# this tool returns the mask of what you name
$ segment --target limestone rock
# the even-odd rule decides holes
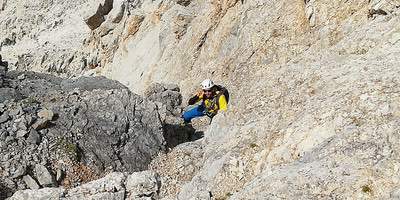
[[[180,115],[179,105],[180,106],[182,102],[182,96],[179,92],[179,87],[176,85],[172,85],[172,84],[164,86],[164,85],[158,83],[154,83],[147,88],[145,92],[145,96],[152,101],[156,102],[160,102],[161,104],[166,106],[167,114],[168,115],[173,115],[177,116]]]
[[[45,120],[50,121],[53,119],[54,115],[53,111],[46,109],[44,109],[42,110],[37,113],[38,117],[39,117]]]
[[[61,181],[64,175],[64,173],[62,169],[57,169],[56,174],[56,181],[59,182]]]
[[[13,174],[13,178],[17,178],[21,176],[25,175],[26,171],[26,166],[24,165],[20,165],[17,169]]]
[[[33,190],[35,190],[39,189],[39,186],[37,182],[29,175],[25,175],[23,178],[23,180],[28,187],[29,188]]]
[[[36,130],[40,130],[46,128],[49,122],[49,120],[41,118],[42,119],[38,119],[32,126],[32,128],[34,128]]]
[[[59,199],[62,197],[65,190],[61,188],[41,188],[43,189],[25,190],[18,191],[9,199],[12,200],[54,200]]]
[[[36,177],[40,185],[44,187],[51,186],[56,186],[56,183],[53,176],[45,166],[38,164],[36,164],[35,167],[35,171]]]
[[[126,185],[127,197],[129,199],[137,199],[141,197],[149,197],[156,198],[158,195],[159,188],[161,183],[159,175],[152,171],[144,171],[142,172],[136,172],[132,174],[127,177],[125,185]]]
[[[18,130],[16,136],[22,138],[20,137],[24,137],[28,132],[25,130]]]
[[[97,10],[92,15],[87,17],[84,19],[86,24],[88,25],[91,30],[93,30],[99,27],[105,20],[105,15],[106,15],[110,12],[113,7],[113,0],[104,0],[99,2],[102,2],[98,4],[94,4],[92,5],[97,7]]]
[[[159,118],[159,111],[155,103],[138,95],[130,93],[128,89],[117,82],[100,77],[93,78],[85,77],[69,80],[62,79],[49,75],[26,72],[23,80],[18,80],[19,72],[11,72],[6,76],[9,86],[16,89],[25,98],[14,101],[5,101],[0,107],[0,139],[0,156],[7,172],[0,175],[2,179],[9,179],[11,182],[5,186],[5,190],[12,192],[24,188],[26,184],[32,188],[37,188],[32,180],[28,176],[24,178],[25,183],[17,179],[26,174],[32,175],[29,166],[26,172],[17,170],[22,163],[35,168],[33,175],[40,185],[44,187],[57,185],[60,181],[75,186],[85,179],[92,180],[111,169],[117,171],[131,172],[145,169],[152,159],[165,150],[166,143],[163,134],[163,125]],[[62,169],[63,175],[57,172],[57,182],[51,173]],[[42,163],[54,163],[46,168]],[[123,196],[125,192],[119,192],[116,196]],[[97,195],[107,197],[107,193]]]
[[[8,72],[2,80],[2,87],[8,91],[0,94],[0,103],[4,101],[7,106],[1,112],[8,112],[23,103],[23,112],[19,109],[0,125],[7,142],[1,141],[1,156],[7,169],[15,169],[18,158],[29,160],[33,165],[43,161],[65,159],[69,161],[81,159],[96,171],[103,172],[109,168],[125,171],[145,170],[151,159],[164,149],[163,130],[168,122],[172,127],[170,133],[180,133],[176,116],[181,108],[176,108],[175,91],[167,88],[155,87],[156,95],[142,98],[127,91],[144,94],[146,88],[155,82],[179,84],[183,103],[195,92],[203,79],[210,78],[229,87],[232,96],[227,113],[218,113],[209,126],[202,126],[204,137],[184,145],[185,140],[176,141],[169,153],[178,157],[160,161],[160,166],[179,166],[160,171],[166,174],[166,186],[160,189],[166,198],[235,199],[384,199],[397,198],[399,178],[399,84],[399,2],[379,0],[327,1],[305,0],[241,1],[235,0],[213,1],[112,1],[121,6],[105,6],[105,1],[22,1],[2,1],[0,28],[1,53],[13,69],[43,71],[65,77],[78,77],[84,74],[103,75],[119,81],[127,87],[117,85],[98,77],[66,80],[60,78],[28,73],[23,81],[17,83],[18,73]],[[38,145],[25,145],[23,140],[16,138],[18,128],[12,123],[22,115],[31,115],[44,107],[52,108],[59,118],[41,130],[42,142]],[[185,151],[181,147],[191,144],[199,145],[200,155]],[[4,172],[5,187],[16,189],[17,184]],[[83,20],[85,13],[94,16],[91,30]],[[27,100],[23,102],[11,95],[3,96],[13,90]],[[21,152],[13,156],[6,148]],[[149,102],[152,97],[157,103]]]
[[[9,114],[6,112],[4,113],[0,116],[0,123],[3,123],[8,121],[9,119]]]
[[[19,80],[24,80],[25,79],[25,75],[23,74],[20,75],[16,78]]]
[[[125,190],[124,185],[124,181],[126,177],[123,173],[119,173],[115,172],[116,173],[111,173],[104,177],[100,179],[69,190],[66,199],[96,199],[101,197],[107,199],[123,199]]]
[[[128,176],[124,173],[118,172],[109,173],[103,178],[83,184],[78,187],[68,189],[58,188],[48,188],[24,190],[17,191],[10,199],[16,200],[25,199],[60,199],[64,200],[87,199],[108,199],[112,200],[135,199],[157,199],[160,184],[159,176],[155,173],[151,171],[145,171],[141,172],[136,172]],[[23,179],[30,188],[38,187],[35,181],[27,174]]]
[[[0,102],[2,103],[6,101],[7,100],[18,100],[22,97],[21,96],[15,89],[11,88],[0,88]]]
[[[29,133],[29,135],[27,139],[27,141],[31,143],[32,144],[39,144],[41,140],[41,137],[35,129],[31,129]]]

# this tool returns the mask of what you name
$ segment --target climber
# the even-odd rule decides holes
[[[193,105],[201,101],[201,103],[183,113],[182,117],[184,120],[185,124],[190,123],[193,118],[204,116],[206,115],[212,119],[219,111],[227,111],[227,105],[229,98],[229,94],[227,90],[223,87],[215,84],[209,79],[205,79],[201,84],[202,89],[196,95],[189,99],[188,104]]]

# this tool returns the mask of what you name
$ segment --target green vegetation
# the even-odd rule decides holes
[[[59,150],[62,150],[60,151],[71,159],[75,161],[77,161],[79,160],[78,155],[78,147],[77,145],[70,142],[66,139],[64,138],[62,138],[57,141],[57,145],[56,145]]]
[[[28,106],[33,106],[35,104],[39,104],[39,101],[37,100],[33,97],[28,97],[24,99],[23,98],[22,103]]]
[[[258,145],[254,143],[251,143],[250,146],[251,148],[255,148],[259,146]]]
[[[362,186],[362,191],[365,193],[372,193],[372,189],[367,185],[363,185],[365,186]]]

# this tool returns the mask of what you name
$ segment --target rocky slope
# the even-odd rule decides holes
[[[84,74],[103,75],[119,81],[136,93],[145,94],[148,86],[153,82],[178,83],[186,99],[202,79],[210,77],[227,86],[232,94],[229,111],[218,115],[204,132],[204,138],[190,143],[178,145],[169,153],[158,157],[149,167],[160,174],[160,198],[198,199],[399,199],[399,121],[400,27],[400,2],[396,0],[313,1],[287,0],[256,0],[252,1],[222,0],[201,1],[191,0],[183,1],[179,0],[133,1],[128,0],[63,2],[52,1],[37,3],[22,0],[18,3],[3,0],[0,16],[8,19],[0,22],[2,42],[1,53],[10,63],[11,68],[44,71],[70,76]],[[35,18],[20,14],[27,10],[42,13]],[[46,26],[59,19],[65,19],[56,26]]]
[[[176,106],[172,106],[166,102],[159,107],[152,101],[131,93],[128,89],[117,82],[100,77],[95,78],[83,77],[72,80],[67,80],[49,75],[27,72],[23,73],[11,72],[5,74],[7,68],[0,66],[2,85],[0,89],[0,155],[1,159],[0,176],[1,199],[15,191],[27,188],[36,189],[43,187],[62,185],[68,187],[92,180],[111,171],[131,172],[145,170],[152,159],[160,152],[165,151],[168,140],[164,139],[163,122],[160,117],[163,112],[165,117],[173,115],[157,109],[163,106],[173,111]],[[165,89],[161,90],[172,95],[170,101],[177,102],[181,98],[178,92]],[[151,95],[158,96],[155,90]]]
[[[160,184],[159,176],[153,172],[149,171],[145,171],[141,172],[137,172],[129,175],[127,174],[114,172],[100,179],[72,189],[54,188],[45,188],[38,190],[25,190],[16,192],[9,200],[17,200],[60,199],[64,200],[93,199],[139,199],[144,200],[157,198]]]

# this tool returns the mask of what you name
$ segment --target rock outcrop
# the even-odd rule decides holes
[[[14,149],[34,150],[20,141],[29,138],[27,144],[37,144],[41,155],[58,156],[48,145],[62,132],[65,139],[60,142],[63,149],[78,150],[86,155],[72,153],[68,158],[86,161],[96,171],[110,166],[116,169],[141,168],[123,146],[131,147],[129,129],[151,130],[161,134],[163,128],[170,151],[156,158],[150,166],[161,175],[160,198],[201,199],[398,199],[400,178],[399,107],[400,2],[396,0],[355,0],[351,1],[279,0],[266,1],[260,0],[222,0],[201,1],[179,0],[114,0],[111,10],[101,11],[106,1],[33,1],[0,1],[0,39],[1,53],[12,69],[44,71],[70,77],[83,75],[104,75],[120,82],[134,92],[145,95],[159,102],[153,104],[102,78],[83,78],[70,81],[54,77],[33,79],[36,84],[29,84],[33,74],[13,75],[22,83],[10,82],[3,78],[0,101],[18,100],[0,105],[0,123],[8,131],[0,133],[3,143]],[[151,88],[158,94],[146,94],[146,88],[155,82],[178,84],[183,95],[182,102],[191,95],[200,82],[206,78],[211,78],[227,87],[231,95],[228,112],[218,114],[204,131],[202,139],[183,144],[187,137],[176,124],[180,108],[171,108],[180,101],[162,99],[177,96],[176,91],[157,86]],[[17,189],[24,178],[34,188],[38,187],[28,177],[35,178],[29,163],[25,169],[14,163],[15,155],[1,155],[8,172],[0,185]],[[158,152],[150,149],[162,143],[157,136],[153,141],[134,152]],[[53,119],[37,117],[37,112],[43,109],[51,110],[54,114]],[[106,146],[101,153],[89,143],[77,141],[95,141]],[[96,16],[95,23],[85,23],[85,16]],[[61,94],[45,88],[57,87],[68,92]],[[49,169],[53,163],[37,161],[33,164],[41,164]],[[161,110],[160,117],[151,117],[157,108]],[[28,99],[32,90],[38,91],[32,100]],[[104,119],[112,119],[115,129],[109,129],[111,122]],[[37,98],[46,103],[32,103]],[[24,99],[33,106],[23,105]],[[122,113],[125,118],[113,117]],[[30,123],[36,124],[32,131]],[[88,168],[79,168],[82,173]],[[135,139],[147,141],[139,136]]]
[[[129,92],[127,88],[116,82],[101,77],[93,78],[83,77],[72,80],[67,80],[48,75],[29,72],[20,73],[10,72],[4,78],[5,84],[0,90],[7,95],[2,95],[0,99],[0,157],[1,166],[0,170],[1,184],[5,192],[1,195],[9,195],[14,191],[26,188],[37,189],[43,187],[62,185],[68,187],[80,183],[89,181],[109,171],[116,171],[131,172],[145,170],[152,159],[165,149],[166,142],[163,135],[163,125],[159,114],[157,105],[151,101]],[[54,195],[50,191],[49,195]]]
[[[39,200],[52,199],[67,200],[90,199],[111,199],[115,200],[132,199],[138,200],[153,199],[157,199],[159,190],[160,183],[158,174],[151,171],[142,171],[144,172],[139,172],[128,175],[123,173],[114,172],[107,175],[101,179],[84,184],[78,187],[69,189],[59,188],[47,188],[31,190],[22,190],[15,193],[9,200]]]

